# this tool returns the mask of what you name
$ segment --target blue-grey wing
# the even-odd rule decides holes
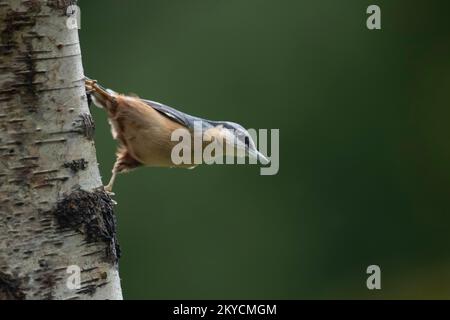
[[[201,122],[203,130],[214,126],[215,122],[197,117],[189,115],[166,105],[154,101],[142,99],[142,101],[171,120],[175,121],[193,131],[195,122]]]
[[[154,101],[142,99],[145,103],[163,115],[175,121],[184,126],[189,127],[189,123],[187,119],[186,118],[186,114],[183,113],[175,109],[160,103]]]

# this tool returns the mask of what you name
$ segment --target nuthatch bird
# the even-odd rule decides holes
[[[157,167],[193,167],[193,164],[174,164],[171,157],[172,150],[178,142],[171,139],[172,133],[178,129],[184,129],[193,132],[197,122],[201,122],[201,132],[203,136],[203,141],[223,141],[223,147],[226,155],[236,156],[235,150],[244,151],[244,156],[255,159],[259,159],[261,163],[266,164],[270,161],[257,150],[254,142],[246,129],[236,123],[225,121],[212,121],[192,116],[160,103],[135,97],[123,95],[102,87],[94,80],[86,78],[85,82],[86,92],[97,106],[106,110],[109,122],[111,126],[113,138],[119,141],[116,161],[113,168],[111,178],[104,190],[111,192],[117,174],[128,171],[143,165]],[[233,150],[233,154],[228,154],[229,150]]]

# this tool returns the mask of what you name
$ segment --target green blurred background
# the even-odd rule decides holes
[[[120,267],[124,297],[128,299],[218,299],[389,298],[450,298],[450,125],[450,32],[448,22],[449,2],[440,1],[232,0],[129,0],[80,1],[81,13],[80,35],[86,74],[114,90],[156,100],[205,118],[236,121],[249,128],[280,128],[280,172],[274,176],[260,176],[258,166],[199,166],[195,170],[143,168],[119,177],[115,187],[120,244],[123,252]],[[96,145],[103,181],[108,181],[114,160],[115,146],[103,111],[92,107],[96,125]],[[366,27],[366,7],[371,4],[380,5],[382,13],[382,31],[369,31]],[[372,264],[380,265],[382,273],[382,291],[369,291],[366,287],[366,267]]]

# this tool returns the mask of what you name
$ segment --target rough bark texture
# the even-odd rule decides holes
[[[66,8],[75,1],[47,0],[0,0],[0,299],[122,299],[117,265],[118,255],[112,200],[103,190],[92,138],[94,126],[87,104],[77,29],[66,28]],[[70,264],[81,267],[81,289],[70,289],[67,285],[67,268]]]

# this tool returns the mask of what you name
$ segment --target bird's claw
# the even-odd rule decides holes
[[[85,77],[85,89],[88,94],[92,94],[101,99],[112,102],[112,103],[116,103],[115,99],[108,90],[98,85],[97,80],[93,80],[89,78]]]
[[[115,194],[115,193],[111,191],[111,189],[107,187],[109,186],[105,186],[104,189],[105,193],[109,195],[108,196],[112,199],[111,200],[114,205],[117,205],[117,202],[113,199],[111,198],[116,195]]]
[[[115,195],[114,191],[113,193],[110,187],[109,186],[105,186],[104,189],[104,190],[108,195],[113,196]]]
[[[85,83],[87,84],[91,84],[91,85],[96,83],[99,81],[92,79],[91,79],[85,76]]]
[[[95,90],[95,88],[94,87],[97,82],[96,80],[93,80],[86,77],[85,80],[85,87],[87,92],[90,93],[94,92]]]

